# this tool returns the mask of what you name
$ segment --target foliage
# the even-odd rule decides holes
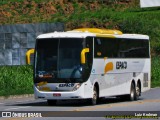
[[[1,95],[4,96],[19,94],[28,94],[33,93],[33,80],[32,82],[33,78],[33,71],[31,66],[1,66],[0,69],[0,97]]]
[[[153,57],[152,60],[152,70],[151,74],[152,72],[151,82],[151,86],[154,87],[159,87],[160,85],[160,68],[159,70],[160,62],[160,56],[156,56],[158,57]]]

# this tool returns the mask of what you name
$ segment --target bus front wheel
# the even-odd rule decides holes
[[[90,98],[88,102],[90,103],[88,104],[95,105],[97,104],[98,94],[97,89],[94,85],[93,93],[93,97],[91,99]]]

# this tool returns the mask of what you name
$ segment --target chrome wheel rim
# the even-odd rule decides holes
[[[96,88],[94,88],[93,95],[93,104],[96,104],[97,99],[97,95]]]
[[[137,97],[140,96],[140,91],[139,84],[136,88],[136,93]]]

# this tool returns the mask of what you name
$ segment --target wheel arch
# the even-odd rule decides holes
[[[135,85],[133,86],[136,87],[136,83],[134,79],[131,81],[131,84]]]

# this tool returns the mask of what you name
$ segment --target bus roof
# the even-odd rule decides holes
[[[44,34],[39,35],[37,38],[86,38],[88,36],[96,36],[96,35],[92,33],[80,32],[73,31],[71,32],[56,32]]]
[[[99,37],[112,38],[123,38],[138,39],[145,39],[149,40],[149,36],[148,35],[134,34],[123,34],[121,31],[117,30],[100,29],[96,28],[81,28],[79,29],[75,29],[71,31],[63,32],[56,32],[56,31],[52,33],[50,33],[42,34],[37,37],[38,39],[45,38],[85,38],[89,36],[92,37],[97,37],[95,36]]]

